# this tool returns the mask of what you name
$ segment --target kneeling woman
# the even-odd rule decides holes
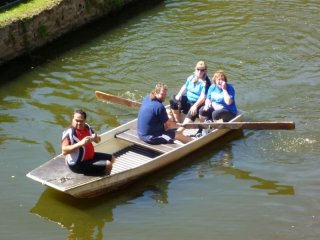
[[[235,102],[235,91],[232,85],[227,82],[227,77],[225,73],[220,70],[215,73],[212,79],[212,84],[209,89],[207,95],[206,99],[205,104],[199,111],[199,117],[201,122],[208,120],[212,120],[214,121],[222,119],[224,122],[228,122],[237,115],[237,108]]]
[[[101,137],[94,132],[91,128],[86,122],[86,114],[83,110],[79,109],[74,111],[72,122],[72,126],[63,132],[62,141],[62,154],[66,156],[66,161],[68,165],[71,170],[77,173],[82,173],[88,175],[93,175],[110,174],[114,160],[114,156],[106,153],[94,152],[94,147],[92,142],[98,143],[101,141]]]

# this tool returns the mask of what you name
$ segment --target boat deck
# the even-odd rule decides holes
[[[158,152],[138,145],[134,145],[127,147],[115,153],[114,154],[114,155],[116,159],[113,165],[113,169],[112,170],[111,175],[140,166],[146,163],[151,161],[156,157],[157,157],[162,154]]]
[[[109,177],[109,175],[91,176],[86,175],[82,174],[78,174],[71,171],[66,165],[64,157],[61,155],[57,157],[28,173],[28,177],[39,181],[43,184],[62,190],[71,188],[77,185],[81,185],[90,182],[104,178]],[[147,163],[151,161],[162,154],[156,151],[134,144],[114,153],[116,159],[113,166],[110,176],[138,167]]]
[[[60,155],[28,173],[28,177],[40,182],[45,185],[47,185],[63,191],[63,190],[75,187],[76,186],[85,184],[89,182],[95,181],[126,171],[139,167],[151,161],[155,158],[165,153],[173,151],[183,145],[182,143],[165,144],[155,145],[148,144],[138,138],[136,130],[128,129],[116,135],[116,138],[130,143],[131,145],[113,153],[116,158],[110,175],[105,175],[91,176],[72,172],[66,165],[64,157]]]

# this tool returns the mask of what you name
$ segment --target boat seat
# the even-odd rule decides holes
[[[139,139],[138,134],[137,136],[136,130],[130,129],[120,133],[115,136],[116,138],[130,142],[140,146],[142,146],[148,149],[150,149],[158,152],[163,153],[169,152],[181,146],[182,145],[176,144],[178,143],[168,144],[163,144],[155,145],[149,144]]]

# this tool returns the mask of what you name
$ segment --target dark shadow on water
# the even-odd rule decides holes
[[[152,1],[142,0],[129,4],[119,11],[112,13],[107,16],[92,22],[76,30],[66,34],[50,43],[33,51],[31,51],[26,54],[0,66],[0,84],[5,84],[12,81],[25,72],[31,71],[32,69],[45,63],[49,63],[64,53],[80,46],[95,38],[96,38],[114,28],[117,28],[129,20],[137,16],[158,6],[163,3],[163,0],[156,0]]]
[[[209,146],[204,147],[202,151],[205,155],[200,158],[205,158],[204,162],[207,163],[202,166],[203,170],[207,172],[210,168],[213,172],[217,172],[234,176],[236,179],[247,180],[255,182],[255,184],[251,185],[251,188],[264,190],[268,190],[268,195],[295,195],[294,187],[290,185],[279,184],[278,181],[266,179],[255,176],[253,176],[251,172],[235,168],[233,165],[234,158],[232,148],[232,138],[244,138],[244,132],[240,130],[241,131],[236,131],[232,134],[227,135],[218,142],[216,142],[209,147]],[[250,136],[253,132],[250,131],[246,132],[246,137]],[[201,179],[202,174],[200,169],[198,175]],[[210,156],[214,156],[214,158],[210,160]],[[220,147],[223,146],[223,148]]]
[[[251,172],[238,169],[234,168],[223,168],[222,170],[221,166],[219,169],[224,171],[226,175],[227,174],[232,175],[237,179],[254,181],[256,184],[251,185],[251,188],[259,189],[268,191],[268,195],[293,195],[295,194],[294,187],[290,185],[279,184],[279,182],[278,181],[270,180],[254,176],[253,177]]]
[[[68,239],[104,239],[103,233],[103,229],[106,224],[113,221],[113,210],[119,206],[131,204],[139,198],[144,197],[151,198],[159,207],[169,203],[168,193],[169,185],[174,177],[188,169],[194,165],[201,166],[197,168],[198,177],[202,178],[204,172],[212,171],[219,174],[226,174],[234,176],[237,179],[253,181],[254,183],[251,187],[256,189],[269,190],[269,195],[294,195],[294,189],[292,186],[279,184],[275,181],[253,176],[251,172],[233,168],[233,162],[232,145],[238,140],[242,140],[244,136],[243,131],[237,130],[227,134],[225,136],[193,153],[173,164],[144,178],[129,185],[124,189],[109,193],[96,198],[84,199],[78,199],[48,188],[42,194],[35,205],[30,212],[47,220],[54,222],[67,229],[68,233]]]

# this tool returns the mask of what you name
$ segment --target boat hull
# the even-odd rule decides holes
[[[117,138],[117,135],[129,129],[136,130],[136,119],[111,130],[101,134],[101,142],[95,145],[95,151],[110,153],[114,153],[117,157],[110,175],[100,176],[86,176],[82,174],[77,174],[71,171],[66,164],[63,156],[60,155],[52,159],[28,173],[26,176],[44,185],[78,198],[88,198],[93,197],[122,188],[131,183],[147,175],[179,160],[180,159],[213,141],[230,131],[230,129],[215,129],[205,136],[195,139],[187,144],[177,143],[177,146],[171,150],[164,152],[160,152],[153,149],[148,149],[143,146],[139,146],[131,142]],[[243,114],[240,114],[232,120],[237,122],[242,121]]]

